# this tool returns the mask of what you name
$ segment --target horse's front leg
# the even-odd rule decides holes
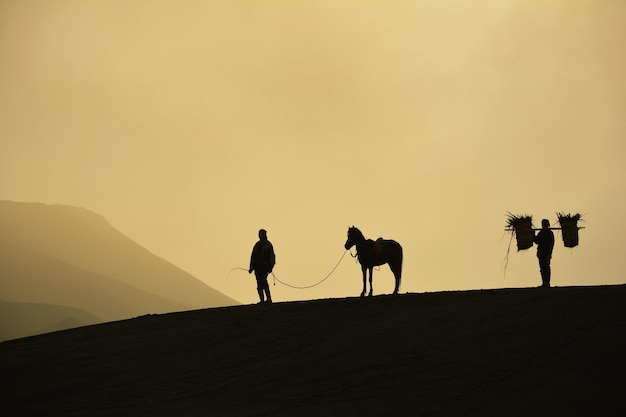
[[[371,297],[373,294],[373,285],[372,287],[373,281],[373,267],[370,267],[369,270],[369,277],[370,291],[368,295],[369,296]]]
[[[366,292],[366,275],[367,271],[366,267],[362,266],[363,285],[362,293],[361,293],[360,297],[364,297]]]

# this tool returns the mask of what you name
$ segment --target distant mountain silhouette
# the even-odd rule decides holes
[[[83,310],[105,322],[143,315],[240,304],[235,300],[225,296],[169,262],[153,254],[114,228],[101,216],[85,209],[62,205],[0,201],[0,299],[11,302],[57,305]],[[9,328],[24,318],[17,316],[3,317],[0,323],[0,339],[4,328]],[[32,333],[41,330],[32,328]]]
[[[37,334],[73,328],[88,325],[102,323],[103,320],[80,309],[57,305],[30,303],[20,303],[0,301],[0,340],[5,340],[19,338]]]

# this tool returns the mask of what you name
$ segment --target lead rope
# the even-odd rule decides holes
[[[298,289],[307,289],[312,288],[320,284],[330,277],[339,265],[345,256],[348,251],[347,249],[342,255],[339,260],[329,273],[321,280],[318,282],[314,284],[306,286],[294,286],[286,283],[282,281],[272,272],[271,274],[275,280],[284,285],[291,288]],[[274,284],[275,286],[275,281]]]
[[[320,284],[330,277],[339,265],[345,256],[348,251],[347,249],[342,255],[339,260],[329,273],[321,280],[313,285],[305,286],[294,286],[289,284],[282,281],[272,272],[271,274],[274,279],[274,285],[276,285],[276,281],[288,287],[296,289],[307,289],[312,288]],[[229,271],[229,275],[232,271],[237,270],[249,271],[248,269],[242,268],[233,268]]]

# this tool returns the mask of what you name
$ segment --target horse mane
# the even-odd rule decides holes
[[[356,234],[360,239],[365,240],[365,238],[363,234],[357,227],[353,226],[349,228],[349,232],[350,231]]]

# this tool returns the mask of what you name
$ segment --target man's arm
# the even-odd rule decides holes
[[[272,244],[268,240],[269,246],[269,258],[270,256],[269,263],[269,272],[271,273],[275,264],[275,254],[274,249]]]
[[[251,274],[252,273],[254,269],[256,244],[254,246],[250,257],[249,274]]]

